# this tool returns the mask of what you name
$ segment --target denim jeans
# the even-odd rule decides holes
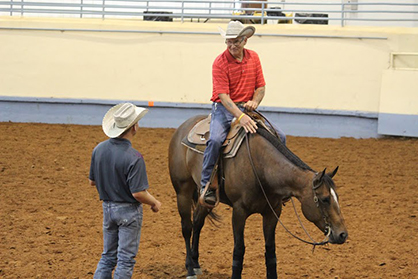
[[[103,252],[94,275],[94,279],[103,279],[112,278],[112,272],[115,267],[114,278],[131,278],[132,276],[136,256],[138,251],[142,224],[143,214],[142,204],[123,203],[111,202],[103,202]]]
[[[213,103],[212,105],[210,129],[210,134],[209,139],[207,142],[207,146],[204,152],[203,159],[202,171],[201,180],[201,186],[204,188],[209,180],[214,167],[218,158],[222,145],[225,140],[228,133],[230,129],[231,123],[234,117],[221,103]],[[283,131],[279,128],[272,124],[273,128],[278,132],[280,138],[285,145],[286,143],[286,137]],[[244,111],[244,107],[238,107],[243,111]]]

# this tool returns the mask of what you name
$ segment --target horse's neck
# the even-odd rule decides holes
[[[303,169],[297,166],[290,162],[281,155],[280,154],[276,154],[270,157],[274,161],[270,161],[267,159],[265,166],[275,166],[271,170],[267,176],[266,174],[264,183],[270,185],[274,188],[274,192],[279,195],[288,196],[293,196],[299,199],[306,194],[307,189],[312,185],[312,180],[314,175],[312,171]]]
[[[294,196],[299,198],[306,194],[307,194],[307,189],[311,186],[314,175],[313,171],[306,169],[304,163],[299,162],[300,159],[295,156],[298,160],[291,160],[285,155],[270,141],[262,136],[254,137],[251,143],[251,153],[262,155],[260,156],[253,156],[256,161],[257,159],[259,168],[256,172],[263,173],[263,184],[272,187],[270,190],[281,196]],[[243,157],[247,160],[248,154]],[[296,165],[300,163],[300,166]]]
[[[263,169],[266,166],[273,166],[270,171],[265,177],[266,181],[264,183],[272,186],[277,194],[287,196],[294,196],[299,198],[306,194],[307,189],[312,185],[312,180],[314,175],[312,171],[303,169],[286,160],[282,154],[273,152],[275,150],[271,150],[272,153],[268,152],[266,153],[273,155],[268,158],[264,157],[265,163],[263,165]]]
[[[314,174],[312,171],[304,170],[300,169],[297,173],[292,186],[293,192],[293,196],[300,200],[301,199],[309,193],[311,192]]]

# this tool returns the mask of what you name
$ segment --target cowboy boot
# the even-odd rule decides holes
[[[213,207],[216,205],[217,201],[216,193],[216,189],[211,188],[211,186],[209,182],[208,182],[205,187],[201,189],[201,193],[200,200],[203,205],[208,205],[209,207]]]

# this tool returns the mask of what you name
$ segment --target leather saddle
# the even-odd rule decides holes
[[[198,153],[203,154],[206,147],[206,143],[209,138],[209,133],[211,117],[211,113],[209,116],[201,120],[192,128],[188,134],[182,141],[183,145]],[[222,146],[224,158],[231,158],[235,156],[242,142],[245,137],[245,131],[242,127],[237,121],[233,121],[229,132]]]

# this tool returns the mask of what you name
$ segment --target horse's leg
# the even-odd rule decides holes
[[[206,216],[208,215],[210,211],[206,208],[198,204],[194,212],[193,217],[193,232],[192,245],[191,256],[193,264],[193,267],[196,274],[202,274],[198,258],[199,258],[199,246],[200,234],[202,229],[204,225]]]
[[[277,279],[277,264],[276,255],[275,234],[276,226],[278,221],[276,217],[272,212],[267,212],[269,213],[263,214],[263,229],[265,241],[265,261],[267,273],[267,279]]]
[[[233,258],[232,273],[232,279],[240,279],[242,274],[244,256],[245,252],[244,234],[244,230],[246,221],[248,214],[241,208],[236,208],[234,207],[232,219],[233,226],[234,244]]]
[[[193,224],[192,223],[191,215],[193,203],[192,196],[193,192],[189,191],[183,191],[177,194],[177,205],[179,213],[181,218],[182,234],[185,241],[186,251],[186,263],[185,263],[187,271],[187,278],[195,278],[195,273],[193,269],[193,261],[191,255],[191,248],[190,241],[192,233]]]

